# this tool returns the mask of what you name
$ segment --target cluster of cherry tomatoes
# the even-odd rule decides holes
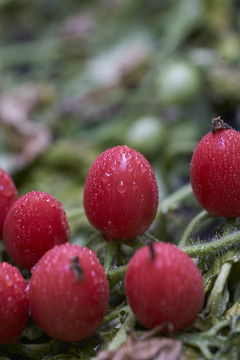
[[[11,178],[4,170],[0,169],[0,235],[4,242],[6,250],[16,267],[6,262],[0,263],[0,345],[19,340],[22,331],[26,325],[30,313],[38,325],[49,335],[60,340],[69,341],[78,341],[94,334],[101,324],[108,308],[109,296],[109,286],[106,273],[93,250],[69,243],[70,231],[66,215],[61,204],[50,194],[34,191],[28,193],[18,198],[16,188]],[[105,151],[94,161],[87,176],[84,189],[84,209],[91,224],[104,235],[105,240],[117,239],[122,241],[136,237],[146,231],[156,217],[158,205],[158,190],[157,181],[152,168],[143,155],[127,146],[116,146]],[[203,306],[204,298],[204,287],[200,271],[191,258],[175,245],[158,241],[144,246],[135,252],[128,264],[125,280],[125,291],[128,302],[139,322],[148,329],[163,324],[163,331],[178,331],[192,323]],[[240,176],[240,135],[217,118],[214,124],[214,129],[201,140],[193,155],[191,166],[191,180],[193,191],[202,206],[215,216],[233,217],[240,216],[240,188],[238,184]],[[20,272],[22,268],[32,269],[29,284]]]

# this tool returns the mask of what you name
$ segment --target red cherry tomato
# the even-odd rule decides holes
[[[231,128],[221,128],[213,132],[209,132],[199,143],[194,151],[191,163],[191,183],[193,191],[198,201],[204,209],[214,216],[232,218],[240,216],[240,134]]]
[[[92,225],[103,234],[115,239],[123,240],[130,239],[141,234],[149,228],[156,215],[158,204],[158,189],[155,175],[149,163],[142,154],[126,146],[118,146],[106,150],[96,159],[91,167],[87,177],[84,189],[84,206],[87,217]]]
[[[194,321],[203,304],[204,296],[204,290],[203,281],[199,270],[190,257],[176,246],[169,243],[153,243],[153,253],[148,246],[144,246],[135,252],[128,265],[125,280],[125,288],[128,301],[138,321],[146,328],[150,328],[167,323],[171,323],[173,331],[177,331],[182,329]],[[162,331],[166,332],[170,329],[166,325]]]
[[[12,342],[17,342],[20,340],[20,336],[27,323],[29,315],[29,310],[28,287],[26,282],[19,270],[15,267],[6,262],[2,262],[0,265],[0,334],[0,345],[6,344]]]
[[[16,201],[9,210],[4,223],[3,234],[3,239],[9,256],[20,266],[26,268],[30,268],[36,264],[36,263],[46,251],[55,246],[67,242],[70,236],[70,231],[65,213],[61,203],[56,200],[52,195],[38,191],[32,191],[32,192],[25,194]]]
[[[33,274],[30,280],[30,308],[32,316],[38,325],[48,334],[54,338],[65,341],[73,342],[78,341],[94,334],[100,325],[108,307],[109,291],[107,278],[103,267],[100,263],[94,251],[68,243],[53,248],[46,253],[32,270]]]
[[[8,173],[7,173],[2,169],[0,167],[0,239],[2,236],[3,224],[8,211],[12,204],[16,201],[17,197],[17,191],[15,185],[12,180]]]

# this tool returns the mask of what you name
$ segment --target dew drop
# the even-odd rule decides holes
[[[146,167],[142,164],[140,166],[141,171],[143,174],[147,171]]]
[[[126,192],[127,189],[126,186],[122,180],[121,180],[117,188],[118,192],[121,194],[127,193]]]
[[[109,192],[110,191],[111,185],[112,184],[108,183],[106,188]]]
[[[94,278],[96,275],[96,274],[95,270],[93,270],[92,269],[91,274]]]
[[[130,174],[133,170],[133,168],[131,164],[128,164],[127,169]]]
[[[132,154],[129,152],[126,153],[126,157],[128,160],[132,159]]]
[[[113,171],[115,171],[117,169],[118,165],[117,161],[115,160],[110,166]]]
[[[132,187],[133,191],[136,191],[138,187],[135,181],[132,182]]]
[[[101,175],[101,180],[105,183],[110,179],[108,178],[112,176],[112,174],[110,173],[105,172],[105,173]]]
[[[141,159],[137,156],[135,156],[135,160],[136,164],[138,164],[139,165],[141,161]]]
[[[53,233],[53,230],[51,225],[49,225],[48,228],[48,233],[51,234]]]
[[[25,206],[28,204],[28,197],[27,197],[22,201],[22,205]]]

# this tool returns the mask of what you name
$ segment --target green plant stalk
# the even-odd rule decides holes
[[[188,225],[183,234],[178,244],[179,247],[183,247],[189,245],[190,245],[190,236],[191,234],[194,230],[197,227],[203,222],[208,219],[212,217],[207,211],[203,210],[201,212],[194,217]]]
[[[128,313],[130,309],[130,307],[126,305],[127,306],[125,306],[120,309],[116,309],[118,310],[113,311],[105,316],[104,321],[103,319],[102,325],[104,325],[117,318],[118,316],[119,318],[119,313],[122,311],[124,311]]]
[[[104,261],[104,267],[106,274],[108,274],[113,258],[117,244],[112,240],[106,244],[106,249]]]
[[[0,346],[0,353],[3,355],[9,356],[15,354],[21,355],[25,357],[29,358],[33,360],[39,360],[43,358],[44,356],[49,355],[58,354],[64,351],[68,345],[65,343],[61,341],[56,340],[52,339],[49,343],[39,344],[26,344],[22,343],[5,345]]]
[[[208,300],[207,307],[210,310],[211,314],[217,315],[219,310],[220,303],[222,294],[228,278],[230,272],[232,267],[232,263],[231,262],[227,262],[223,264],[223,265],[212,290]]]
[[[223,252],[225,252],[231,249],[232,248],[236,248],[239,246],[240,242],[240,231],[237,231],[237,232],[224,236],[218,240],[213,241],[195,245],[183,247],[182,250],[188,254],[190,256],[194,258],[198,258],[200,260],[204,260],[207,256],[212,257]]]
[[[125,274],[127,269],[127,265],[125,265],[120,267],[119,267],[115,269],[109,271],[108,273],[108,277],[110,288],[114,286],[117,282],[121,280]]]
[[[136,322],[136,319],[132,311],[129,308],[129,312],[127,317],[125,321],[108,347],[108,350],[112,351],[116,351],[118,349],[126,342],[127,334],[128,332],[133,330]]]
[[[173,210],[177,208],[178,204],[187,199],[193,195],[191,184],[189,183],[177,190],[175,192],[168,196],[160,202],[158,210],[157,217],[161,215],[161,214],[166,215],[168,212]]]
[[[80,207],[74,208],[66,211],[66,213],[68,220],[69,221],[74,218],[79,217],[85,216],[85,212],[83,207],[82,206]]]
[[[167,214],[171,211],[177,209],[180,203],[189,198],[193,197],[193,194],[191,184],[186,184],[186,185],[177,190],[171,194],[161,201],[160,201],[157,214],[156,219],[158,222],[158,233],[157,235],[163,242],[165,237],[167,224]]]

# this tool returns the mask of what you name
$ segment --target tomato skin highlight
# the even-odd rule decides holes
[[[17,196],[18,196],[17,190],[13,181],[9,174],[1,168],[0,169],[0,239],[2,238],[2,234],[4,221],[8,211],[12,204],[17,200]]]
[[[125,280],[125,289],[127,298],[130,306],[139,322],[145,327],[150,329],[170,321],[174,331],[181,330],[194,321],[202,307],[204,299],[204,290],[203,281],[199,270],[190,257],[176,246],[169,243],[158,242],[153,244],[154,258],[148,245],[144,246],[137,251],[130,260],[127,270]],[[163,328],[163,332],[168,332],[168,326]]]
[[[70,236],[70,231],[65,213],[61,203],[56,200],[52,195],[38,191],[32,191],[22,196],[13,204],[9,210],[4,223],[3,232],[3,239],[9,256],[20,266],[29,269],[37,263],[37,262],[45,252],[56,245],[59,245],[67,242]]]
[[[9,344],[7,343],[17,342],[20,340],[20,336],[27,323],[29,315],[29,309],[28,286],[25,280],[20,272],[17,268],[6,262],[2,262],[0,265],[0,320],[0,345]]]
[[[105,235],[115,239],[124,240],[130,239],[141,234],[149,228],[156,215],[158,204],[158,188],[156,178],[151,166],[144,156],[135,150],[125,145],[118,146],[108,149],[98,156],[90,168],[84,187],[84,206],[86,215],[93,226],[98,230]]]
[[[95,252],[85,247],[81,247],[68,243],[55,247],[50,250],[43,256],[32,270],[29,293],[31,314],[36,322],[48,335],[59,340],[72,342],[81,340],[89,336],[93,335],[100,325],[108,307],[109,293],[109,288],[107,278],[103,267],[96,256]],[[81,269],[80,276],[76,276],[78,271],[73,268]]]
[[[221,129],[213,133],[210,132],[204,136],[197,146],[192,156],[190,173],[191,183],[194,194],[200,205],[212,215],[218,217],[234,218],[240,216],[240,134],[233,129]]]

